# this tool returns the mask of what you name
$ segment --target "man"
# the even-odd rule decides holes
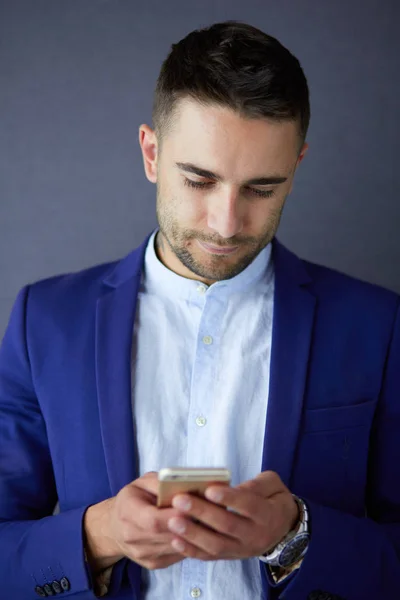
[[[138,132],[147,178],[157,185],[157,228],[124,260],[39,282],[20,290],[0,352],[0,574],[2,597],[19,600],[62,593],[84,599],[105,595],[115,598],[141,598],[333,599],[364,600],[400,596],[400,486],[396,470],[400,457],[400,346],[399,297],[394,293],[300,259],[281,245],[275,237],[286,198],[292,190],[294,175],[307,150],[306,137],[310,114],[307,83],[298,60],[276,40],[248,24],[227,21],[192,33],[172,47],[158,78],[153,114],[154,130],[143,124]],[[232,471],[231,487],[209,486],[205,497],[179,493],[170,508],[157,508],[157,470],[171,466],[224,466]],[[58,498],[61,513],[51,514]]]

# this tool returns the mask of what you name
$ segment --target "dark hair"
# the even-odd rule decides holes
[[[309,92],[306,78],[297,58],[275,38],[246,23],[231,20],[202,29],[193,31],[176,44],[172,44],[172,49],[162,65],[156,85],[152,115],[153,123],[160,146],[164,137],[173,124],[178,101],[188,96],[203,104],[215,104],[232,108],[245,118],[265,118],[277,121],[298,121],[300,138],[303,145],[308,128],[310,117]]]

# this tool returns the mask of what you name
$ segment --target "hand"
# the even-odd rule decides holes
[[[233,487],[213,485],[206,489],[206,499],[187,494],[175,495],[172,504],[181,511],[180,517],[168,517],[168,528],[176,534],[171,544],[174,549],[186,557],[199,558],[205,560],[232,559],[244,559],[263,554],[280,542],[288,532],[293,529],[299,517],[297,503],[278,475],[271,471],[262,472],[255,478]],[[191,505],[185,510],[181,503],[187,501]],[[229,506],[234,512],[226,510]],[[218,499],[214,494],[219,494]]]
[[[158,476],[156,472],[149,472],[122,488],[116,496],[110,499],[109,514],[107,529],[107,535],[112,540],[114,552],[118,552],[120,556],[124,556],[150,570],[155,569],[165,568],[184,559],[183,555],[174,550],[171,544],[173,536],[168,527],[168,521],[180,513],[174,508],[160,508],[156,506],[158,490]]]

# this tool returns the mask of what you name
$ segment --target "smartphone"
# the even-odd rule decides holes
[[[229,469],[223,468],[206,468],[198,467],[194,468],[174,467],[161,469],[158,474],[158,492],[157,507],[167,507],[171,506],[172,498],[179,493],[191,493],[203,496],[207,487],[214,483],[229,485],[231,480],[231,474]]]

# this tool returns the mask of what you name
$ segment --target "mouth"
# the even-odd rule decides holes
[[[232,254],[238,249],[238,246],[233,247],[231,246],[224,247],[218,246],[213,246],[204,242],[197,240],[198,244],[207,252],[213,254],[225,255]]]

